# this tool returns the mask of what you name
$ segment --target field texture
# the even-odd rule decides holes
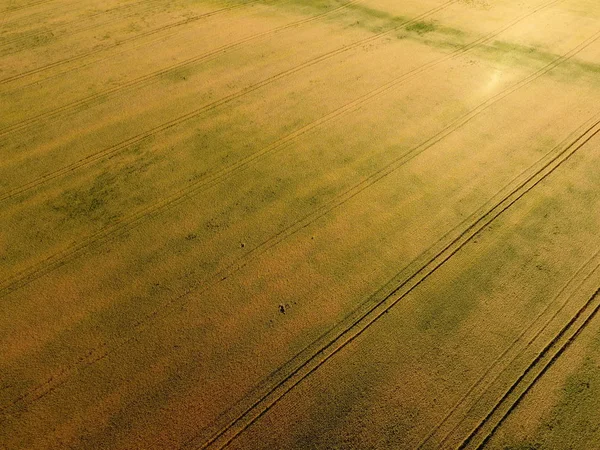
[[[396,449],[600,449],[600,136],[600,2],[589,0],[3,0],[0,11],[0,449]]]

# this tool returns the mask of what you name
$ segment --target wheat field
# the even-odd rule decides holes
[[[600,5],[594,0],[2,0],[0,11],[0,449],[419,449],[600,449],[600,170]]]

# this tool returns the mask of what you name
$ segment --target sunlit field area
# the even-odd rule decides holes
[[[497,449],[600,449],[600,152],[600,1],[586,0],[0,0],[0,449]]]

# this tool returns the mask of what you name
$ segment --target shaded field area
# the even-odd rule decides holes
[[[0,9],[0,449],[234,449],[385,449],[588,449],[600,447],[600,112],[600,5],[592,0],[144,0],[8,0]]]

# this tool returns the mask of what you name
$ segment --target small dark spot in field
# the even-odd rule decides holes
[[[287,313],[286,312],[286,307],[284,305],[280,304],[279,307],[279,312],[283,314]]]
[[[245,243],[241,242],[240,245],[241,248],[244,248],[245,247]]]
[[[197,235],[193,233],[191,233],[187,235],[185,239],[189,241],[192,240],[193,240],[197,238]]]

